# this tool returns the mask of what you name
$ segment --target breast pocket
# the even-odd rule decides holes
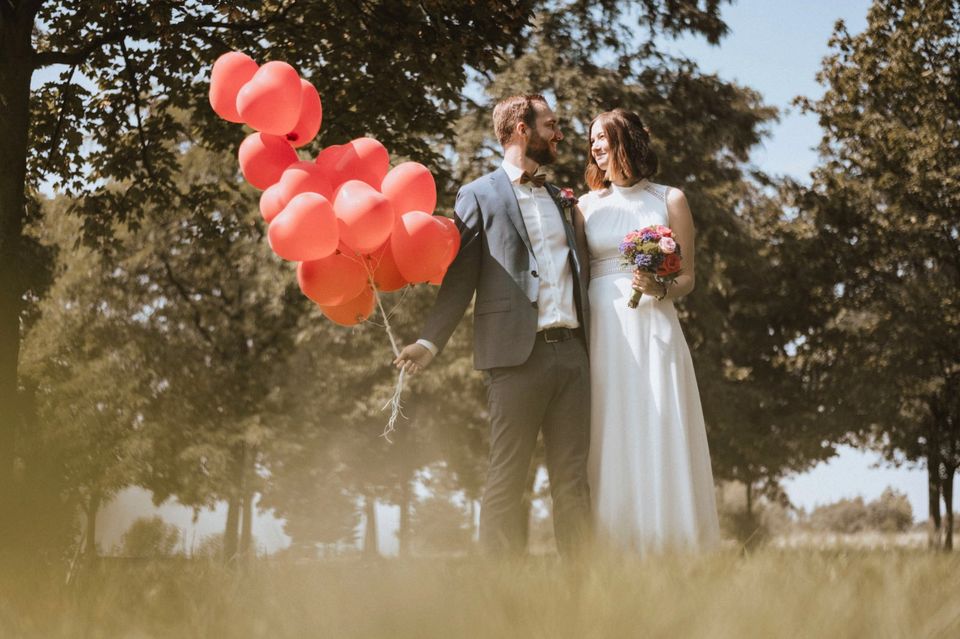
[[[509,311],[511,307],[511,303],[509,299],[505,298],[501,299],[477,301],[474,314],[479,315]]]

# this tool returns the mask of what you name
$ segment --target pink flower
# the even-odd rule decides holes
[[[672,231],[669,227],[658,225],[655,228],[656,232],[663,237],[672,237]]]
[[[676,248],[676,243],[670,236],[665,236],[660,239],[659,244],[660,251],[665,254],[671,254],[675,252]]]

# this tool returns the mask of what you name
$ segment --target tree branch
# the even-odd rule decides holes
[[[273,13],[259,20],[224,22],[217,21],[211,18],[197,18],[182,8],[175,8],[183,14],[191,19],[194,25],[205,28],[218,29],[223,29],[236,32],[246,32],[261,29],[267,26],[275,24],[285,19],[287,14],[292,7],[296,4],[296,0],[291,1],[293,2],[283,4]]]
[[[205,341],[213,347],[216,351],[220,352],[220,350],[207,329],[203,327],[200,311],[190,297],[190,293],[185,286],[174,274],[169,262],[161,257],[161,261],[165,269],[168,279],[177,291],[182,299],[186,302],[191,309],[193,322],[195,327]]]
[[[115,43],[122,40],[125,34],[124,29],[118,29],[103,34],[93,39],[85,46],[74,51],[47,51],[37,52],[34,56],[34,69],[38,69],[56,64],[75,65],[83,64],[90,55],[105,45]]]
[[[70,91],[74,85],[72,81],[78,66],[72,65],[70,76],[61,84],[61,102],[57,120],[53,134],[51,136],[51,141],[48,157],[53,157],[59,150],[64,118],[66,110],[66,102],[70,95]]]
[[[24,0],[21,5],[22,9],[24,9],[31,17],[35,16],[43,4],[44,0]],[[10,4],[13,5],[12,0],[10,0]]]
[[[146,137],[143,128],[143,122],[141,114],[140,99],[140,92],[137,80],[136,75],[130,62],[128,50],[126,46],[124,38],[120,38],[119,45],[123,56],[128,79],[129,87],[132,93],[134,110],[140,146],[141,159],[147,172],[151,179],[155,179],[155,175],[149,160]]]
[[[85,46],[72,51],[45,51],[36,53],[34,57],[34,70],[55,64],[74,65],[83,64],[92,53],[105,45],[122,41],[126,34],[122,28],[104,34],[92,40]],[[267,26],[278,23],[284,19],[289,10],[295,3],[290,3],[282,6],[274,13],[264,19],[229,23],[216,21],[211,18],[195,18],[185,11],[183,13],[189,17],[194,26],[215,29],[224,29],[236,32],[243,32],[261,29]],[[35,0],[35,4],[39,7],[43,0]],[[13,0],[5,0],[8,4]]]

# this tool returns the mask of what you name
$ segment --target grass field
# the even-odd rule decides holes
[[[39,571],[0,575],[0,637],[132,637],[301,637],[350,638],[514,637],[537,638],[702,637],[706,638],[797,637],[960,637],[960,556],[913,550],[882,551],[766,549],[745,555],[730,550],[705,557],[605,558],[570,566],[552,558],[536,558],[514,565],[491,565],[475,559],[437,560],[336,561],[296,564],[261,559],[241,571],[203,561],[101,562],[69,587]]]

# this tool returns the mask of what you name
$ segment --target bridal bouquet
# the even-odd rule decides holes
[[[671,229],[660,224],[629,232],[622,241],[619,247],[623,265],[654,274],[657,282],[664,283],[674,280],[681,273],[681,248],[675,240]],[[629,308],[636,308],[642,295],[641,291],[635,291],[628,303]]]

